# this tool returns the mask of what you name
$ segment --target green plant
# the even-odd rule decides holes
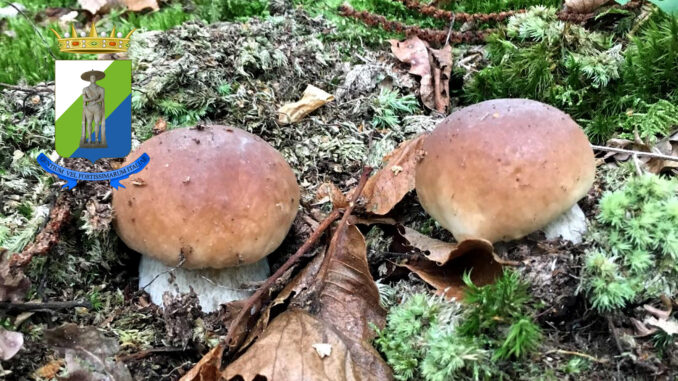
[[[522,358],[537,348],[541,339],[541,331],[530,316],[530,297],[527,291],[528,286],[515,272],[506,270],[497,280],[495,284],[480,287],[473,285],[468,274],[464,278],[468,288],[465,300],[469,307],[462,314],[457,304],[440,298],[417,293],[407,296],[404,302],[391,308],[387,317],[387,323],[383,330],[377,329],[376,347],[384,354],[397,380],[418,380],[435,381],[465,379],[493,379],[503,374],[497,362],[515,358]]]
[[[526,13],[513,16],[505,28],[488,37],[487,46],[489,65],[478,72],[465,84],[463,97],[466,103],[475,103],[489,99],[508,97],[520,97],[534,99],[556,106],[573,116],[584,128],[592,141],[601,142],[620,132],[625,138],[636,129],[644,137],[664,136],[676,123],[676,102],[678,83],[678,74],[674,69],[678,63],[678,23],[676,19],[660,12],[652,15],[626,49],[622,49],[625,36],[607,32],[591,32],[578,25],[561,22],[556,15],[556,9],[540,6],[529,9]]]
[[[413,113],[419,109],[419,104],[415,96],[412,94],[401,96],[397,90],[391,90],[383,88],[375,100],[372,107],[374,111],[374,116],[372,120],[372,125],[376,128],[393,128],[400,124],[401,118],[404,115]]]
[[[630,180],[625,186],[618,190],[606,193],[600,200],[596,226],[591,234],[592,248],[586,255],[584,264],[581,288],[589,297],[594,308],[602,312],[623,308],[629,303],[659,297],[662,293],[671,296],[678,292],[678,180],[670,180],[652,175],[645,175]]]

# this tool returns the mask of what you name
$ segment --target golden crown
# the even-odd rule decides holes
[[[115,33],[115,27],[107,37],[105,31],[98,35],[94,23],[92,23],[89,35],[82,31],[79,37],[73,25],[71,25],[71,33],[66,32],[62,38],[54,29],[51,29],[57,37],[59,44],[60,51],[71,53],[92,54],[97,54],[119,52],[124,52],[128,50],[129,46],[130,36],[136,29],[131,30],[123,39],[121,32]]]

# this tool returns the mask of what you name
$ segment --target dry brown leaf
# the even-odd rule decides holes
[[[0,248],[0,302],[8,301],[15,302],[23,300],[31,284],[30,281],[23,272],[21,268],[14,267],[10,265],[10,260],[6,249]]]
[[[410,65],[409,73],[421,77],[420,82],[420,96],[424,105],[430,109],[445,113],[449,105],[449,82],[452,66],[452,52],[449,44],[439,50],[430,48],[428,43],[413,35],[404,41],[390,40],[392,52],[399,61]]]
[[[569,12],[576,13],[590,13],[594,11],[609,2],[611,0],[565,0],[565,4]]]
[[[480,286],[492,283],[502,273],[502,267],[499,263],[495,261],[492,251],[488,251],[481,246],[481,249],[466,252],[465,255],[456,258],[449,261],[444,265],[440,266],[435,262],[422,257],[416,257],[409,260],[402,265],[422,278],[424,281],[437,289],[438,294],[442,294],[449,298],[455,298],[462,301],[465,287],[462,277],[464,273],[470,271],[472,283]]]
[[[403,226],[398,226],[397,229],[401,238],[405,239],[410,246],[415,247],[421,251],[429,253],[425,255],[428,260],[436,262],[439,265],[444,265],[449,261],[470,252],[480,251],[492,253],[493,249],[492,243],[483,239],[471,239],[465,240],[460,243],[450,243],[435,239],[420,233],[413,229]]]
[[[66,362],[62,359],[54,359],[38,369],[33,373],[33,377],[37,379],[45,379],[49,380],[55,378]]]
[[[339,227],[330,244],[327,254],[320,260],[314,261],[316,269],[305,270],[303,278],[298,277],[283,293],[300,292],[290,303],[294,306],[313,306],[311,314],[294,307],[275,318],[261,336],[243,355],[228,366],[222,375],[228,380],[240,375],[245,380],[253,380],[256,376],[265,377],[268,381],[283,380],[388,380],[392,378],[391,371],[370,343],[374,336],[370,323],[380,326],[384,325],[385,311],[379,306],[379,293],[369,272],[366,256],[366,246],[364,238],[357,228],[353,225],[346,227]],[[312,345],[319,343],[329,344],[332,348],[330,356],[321,358]]]
[[[91,326],[81,327],[72,323],[68,323],[56,328],[45,330],[44,336],[47,344],[65,356],[66,368],[69,379],[100,381],[132,381],[132,376],[124,363],[115,360],[113,356],[118,352],[119,346],[117,338],[105,337],[103,332]]]
[[[121,0],[125,7],[130,11],[141,11],[149,8],[155,11],[159,9],[159,6],[157,0]]]
[[[216,381],[220,379],[220,374],[221,360],[224,348],[220,343],[211,350],[187,373],[179,381]]]
[[[7,361],[14,357],[23,346],[24,341],[23,334],[19,332],[11,331],[7,330],[0,326],[0,360]]]
[[[367,212],[379,215],[383,215],[387,213],[410,191],[414,189],[415,185],[415,170],[417,162],[422,158],[422,147],[424,140],[428,135],[424,134],[402,143],[394,150],[382,159],[388,163],[373,176],[370,178],[365,186],[362,196],[366,201],[365,208]]]
[[[348,201],[345,195],[332,183],[327,182],[320,185],[316,193],[316,204],[319,204],[330,201],[335,209],[346,208],[348,205]]]
[[[302,99],[296,102],[286,104],[278,109],[278,122],[281,124],[291,124],[299,121],[318,108],[327,103],[334,100],[334,96],[312,85],[308,85],[304,91]]]
[[[448,43],[440,50],[429,48],[429,55],[432,72],[433,93],[432,93],[434,109],[444,114],[450,104],[449,91],[449,85],[452,67],[452,51],[451,47]],[[422,93],[422,99],[425,97]],[[427,103],[431,103],[430,99]]]
[[[624,139],[614,138],[607,141],[606,146],[610,147],[643,152],[655,153],[678,157],[678,132],[671,136],[660,141],[653,147],[644,142]],[[658,174],[664,171],[674,169],[678,169],[678,161],[655,158],[644,156],[638,156],[638,159],[644,169],[653,174]],[[623,162],[631,159],[632,154],[628,153],[624,153],[608,152],[603,158],[607,160],[612,159],[616,161]]]
[[[78,0],[78,2],[82,8],[93,14],[104,14],[108,12],[113,8],[118,7],[123,7],[131,11],[141,11],[148,8],[158,11],[159,7],[157,0]]]
[[[159,117],[153,127],[152,132],[156,135],[166,131],[167,127],[167,122],[161,117]]]

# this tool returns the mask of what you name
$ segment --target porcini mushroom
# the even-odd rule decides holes
[[[299,206],[300,192],[295,175],[280,153],[259,137],[240,129],[222,126],[209,126],[196,129],[187,128],[171,130],[147,140],[132,154],[128,156],[124,165],[129,164],[145,152],[150,156],[149,165],[127,182],[127,188],[114,191],[115,229],[125,245],[142,254],[140,266],[139,285],[149,293],[153,302],[162,306],[163,292],[188,292],[190,287],[195,291],[205,312],[215,311],[221,303],[247,297],[251,292],[242,286],[266,279],[269,272],[266,256],[279,246],[289,231]]]
[[[584,132],[568,115],[553,107],[539,102],[525,99],[498,99],[479,103],[454,112],[438,125],[423,145],[424,157],[416,167],[416,190],[422,207],[459,241],[481,238],[493,242],[517,239],[541,228],[569,209],[588,192],[593,183],[595,166],[592,149]]]

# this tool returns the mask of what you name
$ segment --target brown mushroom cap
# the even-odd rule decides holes
[[[568,115],[549,105],[526,99],[498,99],[478,103],[455,112],[442,121],[425,141],[423,147],[425,154],[416,169],[416,190],[420,201],[425,210],[446,229],[450,230],[458,241],[470,238],[483,238],[493,242],[519,238],[541,228],[567,210],[588,192],[593,183],[595,167],[592,149],[584,132]]]
[[[132,154],[127,157],[124,165],[129,164],[145,152],[151,157],[146,168],[126,182],[127,188],[114,191],[113,204],[116,216],[116,232],[131,249],[172,266],[178,265],[182,254],[185,258],[184,268],[221,268],[253,263],[269,254],[280,245],[290,228],[298,209],[300,192],[294,173],[279,152],[260,138],[240,129],[222,126],[209,126],[202,129],[185,128],[168,131],[146,141]]]

